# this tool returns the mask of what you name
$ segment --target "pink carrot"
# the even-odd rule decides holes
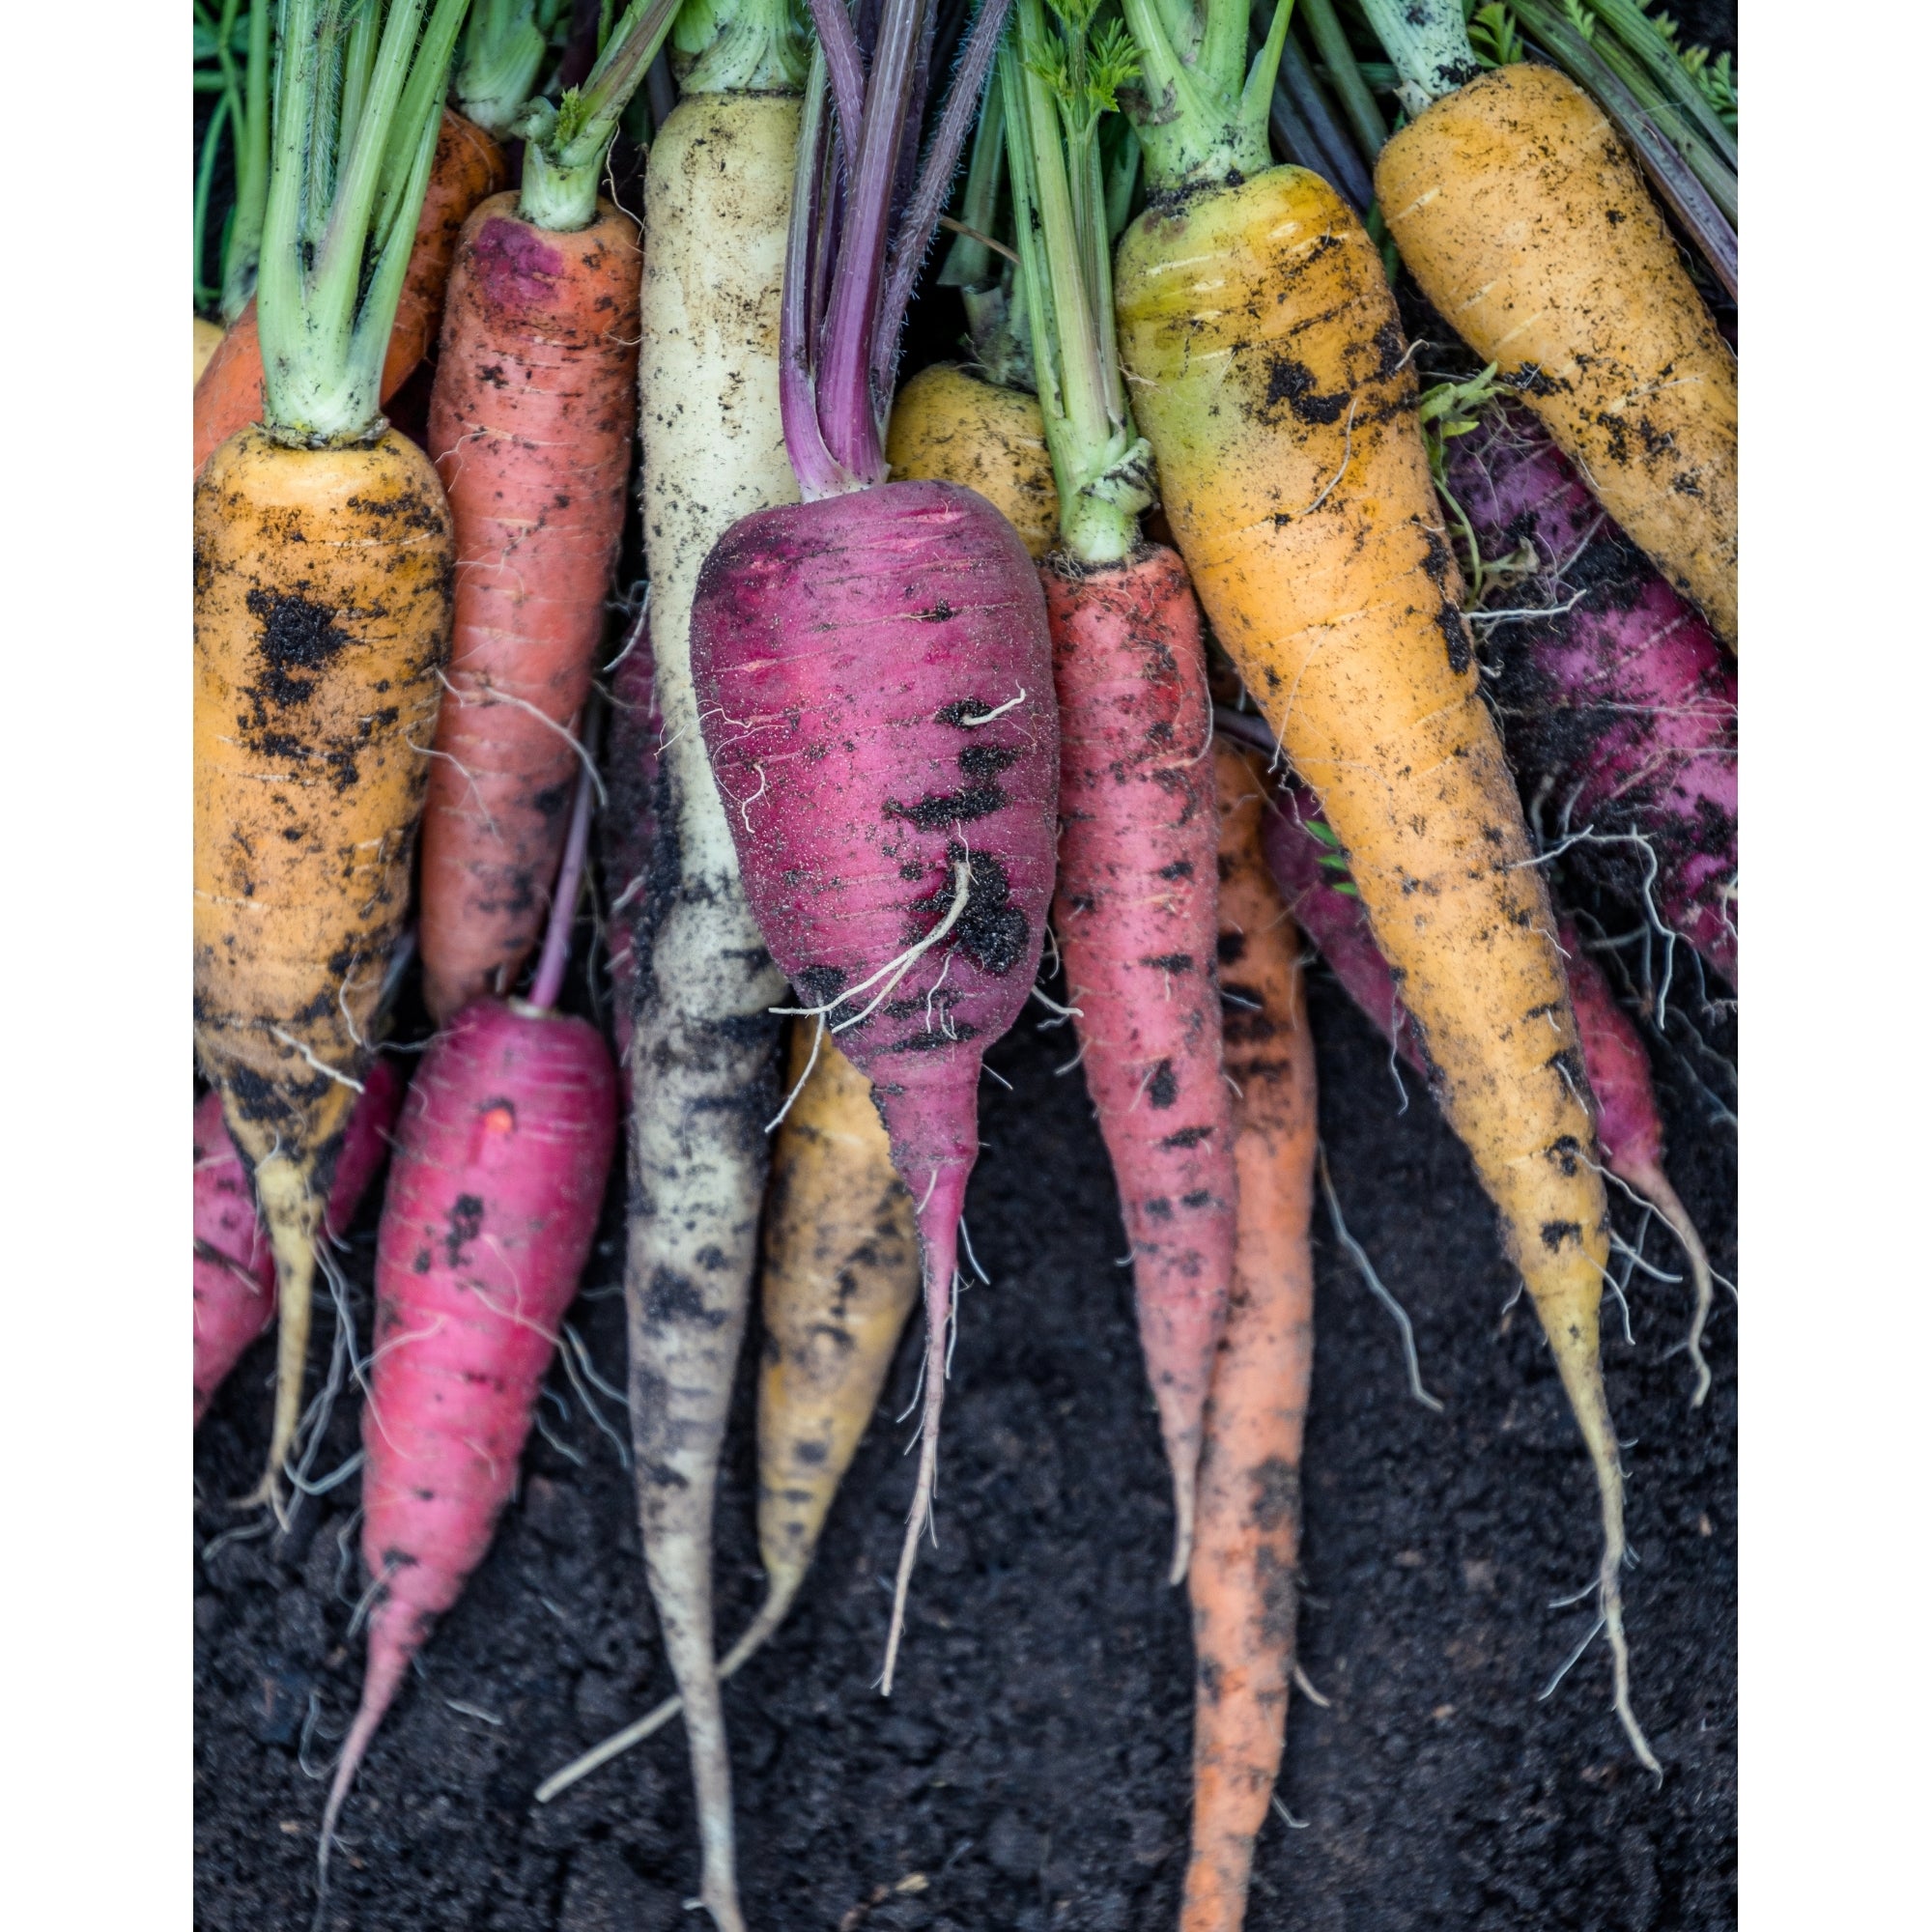
[[[602,1035],[584,1020],[555,1013],[588,828],[588,774],[581,784],[537,979],[528,1001],[482,999],[463,1009],[431,1045],[408,1093],[378,1240],[375,1338],[363,1421],[362,1554],[373,1584],[362,1696],[330,1788],[321,1832],[318,1877],[325,1891],[332,1832],[357,1769],[413,1658],[482,1559],[512,1490],[539,1391],[594,1236],[616,1135],[616,1078]]]
[[[1662,1128],[1642,1039],[1567,920],[1559,933],[1586,1076],[1594,1099],[1603,1161],[1610,1174],[1660,1214],[1683,1247],[1693,1273],[1695,1304],[1688,1347],[1697,1375],[1692,1406],[1703,1403],[1712,1379],[1700,1347],[1712,1300],[1713,1277],[1701,1236],[1662,1170]],[[1369,928],[1367,914],[1347,872],[1347,863],[1311,792],[1292,781],[1281,785],[1276,809],[1264,820],[1264,845],[1270,867],[1294,917],[1351,998],[1418,1073],[1430,1078],[1426,1045],[1401,999],[1400,989]]]
[[[1738,979],[1737,690],[1735,662],[1699,616],[1669,587],[1610,520],[1532,414],[1514,404],[1487,413],[1477,429],[1447,443],[1448,485],[1488,551],[1531,543],[1536,569],[1499,595],[1508,608],[1550,611],[1548,617],[1514,619],[1493,629],[1501,674],[1492,694],[1513,766],[1550,837],[1588,832],[1566,850],[1566,862],[1626,901],[1645,901],[1735,987]]]
[[[196,1105],[194,1120],[194,1417],[197,1428],[213,1397],[242,1354],[271,1322],[276,1305],[274,1265],[267,1236],[259,1225],[250,1182],[222,1119],[218,1094],[211,1093]],[[401,1103],[404,1082],[393,1062],[379,1057],[372,1065],[338,1152],[324,1223],[329,1236],[338,1236],[352,1223],[362,1197],[387,1154],[389,1132]]]
[[[1133,1257],[1137,1317],[1175,1489],[1176,1539],[1172,1581],[1187,1576],[1205,1409],[1234,1271],[1236,1188],[1231,1094],[1222,1071],[1222,1012],[1215,979],[1218,819],[1212,759],[1203,755],[1210,724],[1200,615],[1179,555],[1163,546],[1148,546],[1122,563],[1085,569],[1065,554],[1043,566],[1062,723],[1059,872],[1054,913],[1085,1076],[1113,1165]]]

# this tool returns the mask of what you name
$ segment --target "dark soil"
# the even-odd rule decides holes
[[[1595,1645],[1546,1703],[1537,1697],[1591,1624],[1586,1605],[1550,1609],[1593,1577],[1596,1507],[1584,1459],[1527,1303],[1503,1312],[1514,1285],[1464,1155],[1421,1094],[1401,1113],[1384,1048],[1318,971],[1323,1132],[1349,1223],[1410,1312],[1436,1416],[1408,1398],[1395,1328],[1321,1225],[1316,1388],[1307,1446],[1302,1663],[1330,1707],[1294,1699],[1280,1796],[1303,1830],[1272,1818],[1262,1836],[1249,1923],[1256,1931],[1720,1927],[1735,1919],[1735,1318],[1721,1291],[1708,1406],[1690,1411],[1682,1287],[1634,1278],[1635,1347],[1606,1342],[1607,1376],[1627,1452],[1635,1568],[1627,1580],[1637,1705],[1667,1774],[1661,1790],[1636,1766],[1608,1709],[1607,1653]],[[945,1432],[938,1548],[923,1555],[895,1698],[874,1691],[912,1464],[898,1455],[916,1365],[907,1346],[790,1624],[728,1692],[747,1919],[757,1930],[1173,1927],[1187,1833],[1191,1681],[1184,1601],[1165,1584],[1168,1488],[1131,1321],[1123,1236],[1080,1077],[1053,1077],[1071,1048],[1029,1020],[989,1057],[1015,1091],[987,1080],[969,1228],[993,1285],[966,1296]],[[558,1374],[553,1442],[533,1436],[520,1499],[372,1750],[345,1817],[327,1926],[525,1932],[673,1932],[696,1885],[696,1849],[681,1733],[674,1727],[545,1808],[531,1803],[543,1776],[668,1690],[644,1586],[627,1474]],[[289,1538],[210,1544],[266,1450],[268,1345],[240,1367],[200,1433],[196,1534],[197,1923],[212,1932],[306,1926],[325,1767],[359,1685],[353,1478],[302,1510]],[[1732,1274],[1734,1156],[1666,1050],[1659,1055],[1675,1182]],[[734,1633],[756,1602],[750,1374],[743,1378],[718,1532],[722,1630]],[[575,1316],[607,1380],[623,1385],[615,1239],[608,1238]],[[316,1470],[354,1452],[355,1402],[341,1402]],[[373,1238],[367,1215],[349,1261],[362,1333]],[[1675,1258],[1654,1229],[1645,1252],[1671,1272]]]
[[[1625,1579],[1637,1707],[1666,1774],[1661,1788],[1638,1768],[1608,1707],[1608,1659],[1600,1639],[1545,1703],[1537,1699],[1591,1626],[1586,1602],[1598,1550],[1594,1488],[1554,1372],[1463,1151],[1413,1083],[1406,1110],[1373,1032],[1318,968],[1313,982],[1325,1143],[1350,1226],[1411,1316],[1435,1415],[1408,1397],[1397,1333],[1318,1214],[1318,1354],[1306,1456],[1300,1661],[1328,1708],[1293,1698],[1277,1813],[1262,1833],[1248,1920],[1252,1932],[1645,1932],[1736,1922],[1736,1319],[1723,1291],[1708,1346],[1717,1383],[1703,1411],[1689,1409],[1685,1288],[1634,1275],[1632,1347],[1606,1306],[1605,1370],[1626,1450],[1634,1567]],[[874,1691],[913,1465],[899,1455],[917,1367],[909,1341],[789,1625],[728,1690],[744,1903],[753,1932],[1172,1932],[1186,1855],[1192,1684],[1184,1597],[1167,1587],[1169,1492],[1135,1335],[1112,1184],[1067,1039],[1027,1020],[988,1059],[1014,1087],[981,1084],[983,1155],[969,1201],[969,1232],[992,1284],[966,1296],[944,1431],[938,1546],[923,1554],[895,1698]],[[544,1808],[531,1801],[543,1776],[669,1690],[643,1578],[628,1474],[560,1372],[498,1538],[372,1748],[344,1818],[325,1926],[371,1932],[685,1932],[698,1867],[682,1732],[673,1727]],[[301,1507],[289,1536],[223,1538],[266,1451],[273,1355],[265,1341],[240,1366],[198,1435],[195,1512],[196,1923],[207,1932],[299,1932],[310,1924],[322,1779],[360,1687],[355,1476]],[[1735,1147],[1708,1087],[1734,1100],[1681,1015],[1655,1052],[1675,1181],[1725,1274],[1735,1274]],[[717,1526],[721,1634],[734,1634],[757,1603],[751,1385],[749,1343]],[[575,1319],[606,1381],[625,1383],[615,1199]],[[904,372],[956,351],[957,312],[924,299],[913,311]],[[350,1307],[367,1346],[374,1208],[346,1256]],[[358,1400],[339,1401],[312,1468],[333,1470],[355,1451]],[[1736,44],[1725,0],[1690,0],[1684,37]],[[310,1375],[322,1385],[333,1331],[323,1313]],[[1673,1274],[1678,1259],[1653,1223],[1645,1256]]]

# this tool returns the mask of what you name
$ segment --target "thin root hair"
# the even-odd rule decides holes
[[[1379,1278],[1368,1255],[1347,1228],[1333,1185],[1324,1147],[1318,1146],[1318,1168],[1335,1235],[1361,1273],[1367,1285],[1394,1318],[1401,1334],[1410,1391],[1416,1400],[1432,1411],[1442,1412],[1443,1404],[1427,1391],[1421,1380],[1418,1355],[1411,1322],[1403,1307]]]

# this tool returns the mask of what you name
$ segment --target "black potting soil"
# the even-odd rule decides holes
[[[1433,1414],[1408,1394],[1398,1331],[1318,1213],[1318,1347],[1307,1451],[1300,1661],[1327,1706],[1294,1695],[1277,1811],[1262,1833],[1248,1922],[1258,1932],[1685,1928],[1729,1924],[1735,1904],[1735,1314],[1720,1289],[1707,1406],[1690,1410],[1684,1287],[1634,1274],[1631,1345],[1606,1302],[1605,1371],[1626,1451],[1634,1566],[1626,1582],[1637,1707],[1666,1774],[1660,1787],[1634,1761],[1612,1714],[1602,1639],[1539,1701],[1591,1626],[1597,1511],[1588,1469],[1533,1316],[1515,1286],[1465,1156],[1420,1091],[1402,1108],[1383,1046],[1318,969],[1322,1130],[1346,1220],[1411,1318]],[[727,1691],[747,1922],[758,1932],[1166,1930],[1176,1924],[1187,1833],[1192,1672],[1183,1595],[1167,1587],[1168,1493],[1105,1161],[1066,1036],[1027,1020],[993,1051],[981,1094],[984,1151],[969,1202],[970,1236],[992,1284],[965,1295],[945,1427],[938,1547],[923,1553],[895,1696],[874,1690],[912,1463],[899,1454],[917,1364],[910,1345],[835,1510],[812,1575],[789,1624]],[[325,1926],[526,1932],[668,1932],[687,1925],[698,1861],[682,1734],[675,1726],[544,1807],[532,1802],[543,1776],[667,1692],[625,1469],[560,1370],[496,1543],[373,1747],[344,1818]],[[267,1446],[269,1345],[245,1357],[201,1430],[196,1462],[197,1924],[212,1932],[307,1926],[325,1771],[360,1685],[354,1476],[302,1507],[289,1535],[216,1542]],[[1733,1274],[1733,1153],[1682,1062],[1659,1057],[1675,1184]],[[757,1600],[749,1349],[717,1526],[721,1630],[737,1631]],[[573,1318],[606,1381],[624,1383],[615,1213]],[[355,1449],[357,1400],[339,1401],[313,1470],[332,1471]],[[348,1255],[349,1299],[366,1345],[369,1215]],[[1668,1274],[1678,1259],[1654,1222],[1643,1253]],[[323,1316],[310,1377],[320,1386],[331,1339]],[[622,1406],[589,1391],[621,1437]]]

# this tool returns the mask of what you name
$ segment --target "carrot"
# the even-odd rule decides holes
[[[1245,9],[1238,0],[1206,0],[1205,32],[1193,63],[1179,55],[1151,0],[1127,0],[1125,14],[1143,63],[1139,96],[1129,99],[1149,165],[1149,208],[1127,229],[1117,259],[1117,317],[1138,421],[1154,448],[1166,514],[1213,629],[1344,845],[1377,933],[1439,1070],[1441,1104],[1501,1212],[1506,1248],[1527,1283],[1591,1456],[1604,1523],[1601,1603],[1612,1648],[1618,1711],[1642,1761],[1654,1763],[1630,1706],[1620,1582],[1625,1550],[1622,1480],[1597,1347],[1608,1232],[1605,1189],[1588,1157],[1593,1134],[1548,904],[1494,726],[1481,699],[1454,558],[1441,526],[1413,407],[1413,375],[1379,258],[1358,220],[1318,176],[1267,162],[1264,122],[1283,10],[1244,89]],[[1173,116],[1156,120],[1146,105],[1173,90]]]
[[[1735,651],[1737,640],[1738,412],[1736,359],[1705,308],[1631,156],[1598,104],[1574,81],[1548,66],[1514,63],[1481,72],[1468,41],[1461,0],[1364,0],[1368,14],[1395,65],[1412,119],[1384,147],[1375,168],[1378,200],[1402,257],[1425,294],[1485,362],[1493,362],[1585,474],[1603,505]]]
[[[764,1350],[758,1383],[758,1538],[767,1589],[760,1610],[717,1666],[720,1680],[730,1678],[781,1626],[805,1579],[833,1500],[877,1403],[919,1286],[917,1237],[910,1197],[895,1172],[868,1080],[810,1023],[794,1026],[791,1047],[792,1096],[776,1140],[765,1223],[763,1286]],[[662,1727],[682,1712],[683,1698],[675,1695],[548,1778],[535,1795],[542,1804]]]
[[[194,376],[197,383],[210,358],[222,341],[224,332],[219,325],[196,315],[194,319]]]
[[[787,446],[806,502],[743,517],[705,558],[692,612],[692,667],[704,734],[751,905],[773,957],[874,1084],[897,1169],[916,1201],[927,1322],[921,1459],[888,1636],[882,1690],[890,1694],[911,1573],[935,1484],[959,1213],[977,1150],[977,1086],[983,1050],[1018,1016],[1037,968],[1051,880],[1057,725],[1043,596],[1023,544],[986,499],[949,483],[888,483],[879,409],[914,275],[1004,25],[1004,0],[981,6],[895,239],[890,207],[902,143],[916,137],[924,0],[887,0],[863,106],[841,116],[852,185],[834,220],[826,71],[856,74],[861,57],[850,19],[825,5],[801,136],[780,366]],[[827,286],[822,328],[810,314],[809,289]]]
[[[1240,1188],[1233,1292],[1208,1409],[1194,1551],[1189,1573],[1196,1658],[1193,1825],[1181,1917],[1182,1932],[1237,1932],[1244,1918],[1253,1851],[1279,1773],[1294,1653],[1303,1437],[1312,1371],[1314,1281],[1310,1237],[1317,1135],[1315,1053],[1302,991],[1298,936],[1264,864],[1259,838],[1267,796],[1246,758],[1217,741],[1215,770],[1220,816],[1219,957],[1230,1011],[1225,1015],[1227,1070],[1240,1094],[1235,1104],[1236,1159]]]
[[[893,407],[885,451],[894,480],[942,479],[975,490],[1007,516],[1033,557],[1041,559],[1056,546],[1058,510],[1038,401],[1022,390],[995,385],[967,368],[940,362],[920,371],[900,388]]]
[[[363,1419],[362,1557],[371,1580],[366,1669],[359,1702],[330,1786],[320,1833],[319,1883],[325,1890],[334,1827],[367,1748],[415,1656],[483,1557],[513,1489],[539,1391],[594,1236],[616,1139],[615,1073],[601,1033],[584,1019],[556,1013],[588,825],[589,783],[580,783],[571,845],[555,894],[545,956],[527,1001],[478,1000],[437,1034],[408,1092],[378,1239],[374,1341]]]
[[[1638,1200],[1658,1212],[1681,1244],[1692,1269],[1695,1302],[1688,1348],[1697,1376],[1692,1406],[1700,1406],[1711,1383],[1700,1342],[1712,1300],[1713,1278],[1702,1238],[1662,1169],[1662,1131],[1643,1043],[1569,922],[1559,927],[1566,980],[1577,1024],[1580,1054],[1605,1170]],[[1284,785],[1280,810],[1269,812],[1263,837],[1272,873],[1293,913],[1350,996],[1418,1074],[1431,1077],[1425,1048],[1376,940],[1331,831],[1321,821],[1320,807],[1304,787]]]
[[[1061,724],[1059,875],[1053,913],[1086,1079],[1115,1173],[1132,1253],[1139,1329],[1175,1489],[1176,1537],[1171,1581],[1187,1576],[1203,1415],[1234,1264],[1236,1188],[1231,1102],[1221,1070],[1222,1014],[1213,978],[1216,838],[1207,671],[1200,618],[1180,557],[1141,538],[1138,514],[1150,501],[1148,447],[1134,427],[1116,353],[1099,128],[1131,58],[1118,33],[1093,38],[1088,14],[1062,15],[1050,30],[1040,0],[1017,0],[1015,36],[1001,56],[1001,87],[1024,292],[1045,431],[1056,479],[1062,544],[1043,570]]]
[[[276,1280],[272,1250],[257,1217],[245,1169],[223,1122],[219,1094],[210,1091],[196,1106],[194,1116],[194,1417],[196,1428],[229,1371],[274,1317]],[[389,1132],[401,1102],[404,1083],[391,1059],[378,1058],[371,1065],[344,1134],[324,1216],[324,1234],[336,1239],[348,1229],[365,1191],[387,1156]]]
[[[728,1754],[715,1672],[710,1544],[717,1467],[754,1277],[768,1146],[762,1127],[777,1107],[772,1071],[783,986],[743,896],[734,848],[704,752],[691,678],[689,612],[697,573],[709,546],[744,512],[797,497],[784,451],[778,381],[780,287],[798,132],[802,48],[784,0],[750,0],[684,74],[682,98],[651,143],[646,169],[639,377],[643,523],[662,750],[658,825],[648,886],[634,898],[628,918],[637,985],[630,1054],[632,1194],[625,1279],[632,1372],[631,1414],[647,1577],[686,1715],[704,1856],[703,1898],[725,1932],[738,1925]]]
[[[1539,560],[1529,577],[1513,579],[1498,599],[1525,614],[1497,623],[1490,633],[1496,678],[1493,691],[1507,751],[1523,793],[1544,802],[1570,867],[1683,937],[1735,987],[1739,973],[1738,721],[1736,667],[1710,630],[1609,522],[1537,419],[1515,406],[1484,414],[1472,431],[1448,440],[1445,478],[1473,533],[1502,550],[1529,540]]]
[[[444,292],[462,226],[479,201],[504,188],[508,167],[497,143],[460,116],[444,108],[436,142],[435,160],[381,374],[379,402],[388,403],[434,345],[441,318]],[[240,312],[195,382],[194,469],[198,474],[212,452],[241,429],[263,420],[265,403],[263,351],[254,299]]]
[[[439,1021],[484,993],[506,991],[535,945],[543,923],[542,883],[556,871],[573,775],[584,756],[573,725],[586,700],[622,527],[637,407],[639,253],[635,222],[596,192],[611,141],[676,11],[668,0],[628,14],[585,81],[558,109],[533,108],[522,192],[492,197],[472,212],[459,242],[430,413],[428,447],[448,493],[459,545],[454,640],[424,819],[420,915],[425,1004]]]
[[[260,295],[269,373],[265,427],[242,429],[212,455],[195,487],[195,783],[194,937],[197,1054],[245,1162],[275,1251],[279,1306],[277,1394],[262,1496],[271,1499],[299,1417],[317,1235],[336,1150],[370,1057],[370,1025],[406,912],[411,853],[448,634],[452,535],[440,483],[420,450],[379,423],[376,387],[435,144],[435,107],[465,0],[390,0],[367,104],[338,156],[340,99],[322,53],[345,0],[290,0],[280,121],[266,226]],[[333,174],[338,189],[327,208],[302,206],[303,184]]]

